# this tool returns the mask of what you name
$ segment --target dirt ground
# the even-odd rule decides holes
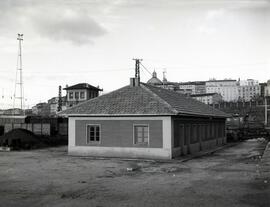
[[[201,157],[184,162],[177,160],[171,162],[141,161],[116,159],[98,159],[67,156],[67,147],[61,147],[30,151],[0,152],[0,206],[56,206],[60,207],[87,206],[94,206],[98,207],[113,206],[117,207],[122,206],[181,206],[185,207],[194,206],[206,207],[219,206],[225,207],[232,206],[251,207],[249,206],[270,207],[270,172],[261,173],[262,165],[260,158],[265,147],[266,143],[258,139],[243,142],[219,151],[211,155]],[[136,170],[130,172],[126,170],[131,167]]]

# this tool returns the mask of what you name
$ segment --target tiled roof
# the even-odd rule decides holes
[[[140,86],[126,86],[122,88],[87,101],[77,105],[59,113],[61,115],[74,115],[72,116],[80,115],[99,116],[140,115],[176,115],[180,114],[193,115],[198,115],[220,117],[226,117],[226,114],[209,106],[191,98],[187,98],[185,95],[181,94],[165,89],[141,83]]]
[[[95,87],[87,83],[80,83],[78,84],[64,88],[64,90],[80,89],[90,89],[95,90],[102,91],[102,89]]]

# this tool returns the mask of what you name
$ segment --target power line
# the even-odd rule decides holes
[[[145,66],[140,63],[140,64],[150,75],[151,77],[152,75],[152,74]]]

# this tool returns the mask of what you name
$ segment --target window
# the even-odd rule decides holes
[[[87,143],[95,142],[99,142],[100,140],[100,125],[87,125]]]
[[[69,99],[73,99],[73,92],[69,92]]]
[[[85,92],[80,92],[80,99],[85,99]]]
[[[134,125],[134,144],[148,144],[149,138],[149,126],[147,125]]]

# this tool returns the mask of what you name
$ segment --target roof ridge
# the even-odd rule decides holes
[[[166,101],[159,96],[146,86],[147,85],[149,84],[141,83],[142,88],[153,95],[154,97],[155,98],[162,103],[168,106],[171,111],[176,114],[178,114],[178,111]]]

